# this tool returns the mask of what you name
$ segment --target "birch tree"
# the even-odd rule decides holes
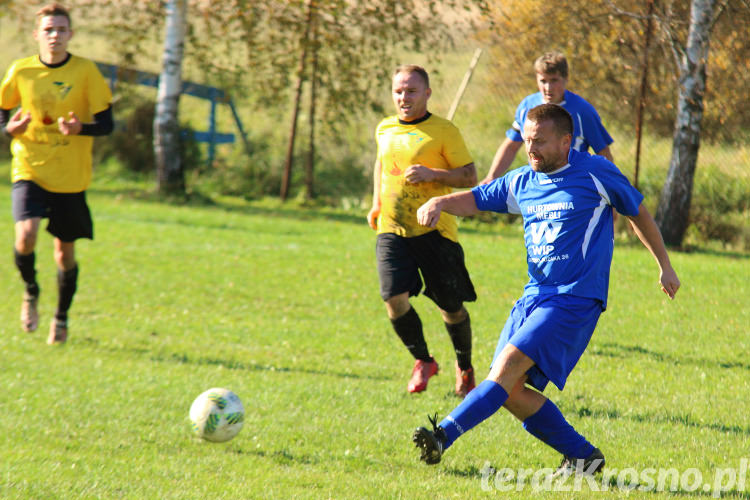
[[[154,151],[156,160],[157,182],[158,191],[163,194],[184,194],[185,188],[183,165],[181,156],[178,115],[178,107],[182,84],[182,64],[186,22],[187,0],[168,0],[166,14],[166,32],[164,40],[163,61],[163,68],[160,75],[154,124]]]
[[[664,239],[668,245],[680,246],[689,223],[690,207],[694,176],[699,151],[706,84],[706,70],[708,59],[711,29],[724,6],[717,8],[718,0],[693,0],[691,5],[690,26],[686,44],[684,50],[675,39],[672,44],[679,62],[679,92],[671,161],[655,218]]]

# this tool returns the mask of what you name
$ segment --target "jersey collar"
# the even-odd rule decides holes
[[[71,57],[71,53],[66,53],[66,58],[62,61],[58,63],[52,64],[48,64],[41,60],[41,57],[38,57],[40,63],[49,68],[58,68],[64,65],[68,62]]]
[[[399,118],[398,120],[400,125],[415,125],[425,121],[431,117],[431,113],[427,112],[424,116],[418,119],[411,121],[404,121]]]
[[[552,176],[558,174],[563,171],[567,169],[571,166],[570,163],[566,163],[565,165],[553,171],[549,172],[545,172],[544,174],[548,176]]]

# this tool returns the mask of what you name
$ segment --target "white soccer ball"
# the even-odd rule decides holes
[[[212,388],[199,395],[191,405],[189,415],[194,432],[201,438],[213,442],[225,442],[236,436],[242,428],[244,421],[244,407],[239,397],[231,391],[223,388]]]

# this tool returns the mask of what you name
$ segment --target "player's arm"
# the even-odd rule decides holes
[[[609,146],[605,146],[602,150],[598,151],[596,154],[604,157],[609,161],[614,163],[613,156],[612,154]]]
[[[522,142],[515,141],[506,137],[499,147],[493,159],[489,170],[487,174],[480,184],[486,184],[497,178],[501,177],[508,169],[514,160],[517,153],[523,144]]]
[[[663,291],[673,299],[680,286],[680,282],[672,266],[660,232],[653,218],[644,205],[640,203],[638,216],[628,216],[636,234],[641,241],[654,257],[659,265],[660,271],[660,283]]]
[[[452,187],[458,188],[471,187],[475,186],[477,181],[476,168],[473,162],[463,166],[453,169],[440,169],[430,168],[423,165],[412,165],[407,168],[404,175],[407,181],[411,183],[430,182],[437,182]]]
[[[377,230],[377,219],[379,216],[381,208],[380,190],[381,182],[381,176],[382,166],[379,158],[375,161],[373,179],[374,188],[373,186],[373,197],[372,206],[367,216],[368,223],[373,230]]]
[[[474,195],[471,191],[462,191],[438,197],[433,197],[420,207],[417,211],[417,220],[420,225],[435,228],[439,220],[440,214],[444,211],[452,215],[465,216],[473,215],[479,212],[476,203]]]
[[[17,112],[11,117],[10,112],[12,110],[0,109],[0,128],[7,136],[12,137],[23,134],[31,121],[31,113],[29,112],[23,113],[22,109],[19,108]]]
[[[91,123],[82,123],[74,113],[70,112],[66,121],[62,116],[58,120],[58,125],[60,130],[63,135],[74,135],[101,136],[110,134],[114,128],[114,124],[112,114],[112,107],[111,105],[106,109],[93,115],[95,120]]]

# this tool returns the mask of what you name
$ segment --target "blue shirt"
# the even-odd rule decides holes
[[[565,90],[563,102],[559,104],[570,113],[573,119],[574,127],[574,135],[571,150],[587,152],[590,146],[595,154],[614,142],[612,138],[604,127],[598,114],[594,107],[583,98],[572,92]],[[523,126],[528,112],[533,108],[544,103],[541,91],[524,98],[516,109],[515,118],[511,128],[506,132],[506,136],[515,142],[523,142]]]
[[[626,216],[637,216],[643,197],[613,163],[600,156],[570,150],[567,165],[551,173],[537,173],[528,165],[516,169],[488,184],[475,187],[472,191],[479,210],[519,214],[523,217],[525,242],[527,254],[529,282],[525,286],[524,295],[560,294],[565,293],[600,300],[606,309],[610,268],[614,245],[613,217],[611,207]]]

